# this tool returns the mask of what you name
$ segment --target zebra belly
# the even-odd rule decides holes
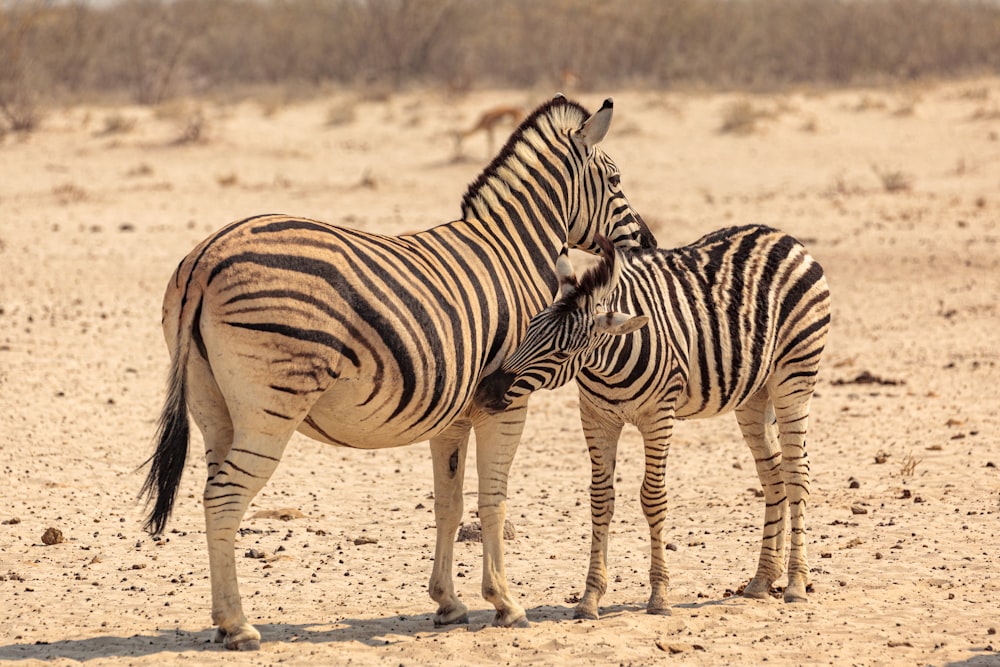
[[[359,396],[368,392],[355,391],[345,382],[337,382],[315,404],[298,429],[302,433],[318,441],[339,446],[366,449],[377,449],[404,446],[429,439],[449,425],[458,416],[450,414],[432,424],[425,422],[413,423],[409,410],[394,416],[391,407],[383,402],[380,406],[377,397],[361,405]]]
[[[676,404],[676,416],[681,419],[690,419],[709,418],[730,412],[738,408],[751,397],[757,394],[766,382],[768,376],[760,376],[749,386],[746,382],[737,383],[733,391],[724,396],[716,385],[707,396],[694,384],[689,384],[686,390],[682,392]]]

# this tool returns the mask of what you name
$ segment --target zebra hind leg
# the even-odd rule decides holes
[[[235,558],[235,537],[243,516],[251,501],[270,478],[277,466],[291,432],[284,430],[272,434],[237,429],[230,448],[206,483],[204,494],[204,502],[212,591],[212,619],[217,628],[215,640],[231,650],[258,650],[260,646],[260,634],[248,621],[243,612],[238,586]]]
[[[776,399],[774,407],[777,419],[781,449],[781,471],[788,497],[790,530],[790,541],[788,575],[788,583],[784,592],[784,602],[802,602],[807,600],[807,590],[809,583],[809,574],[805,536],[805,515],[807,502],[810,494],[810,471],[806,451],[806,440],[811,392],[805,397],[801,394],[786,397],[786,403]]]
[[[744,438],[753,455],[757,472],[764,493],[765,509],[762,543],[756,574],[744,588],[743,595],[750,598],[762,599],[768,597],[772,584],[783,574],[786,531],[786,518],[787,504],[786,489],[781,472],[781,453],[773,420],[773,412],[765,392],[761,392],[735,411],[737,420]]]
[[[466,456],[471,428],[471,422],[461,420],[430,441],[433,463],[434,485],[434,509],[437,532],[434,563],[429,586],[430,596],[439,604],[433,623],[437,626],[452,624],[468,623],[468,608],[456,597],[452,578],[455,538],[463,513],[463,485]]]

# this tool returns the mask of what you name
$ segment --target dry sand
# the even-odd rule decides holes
[[[582,591],[589,549],[588,465],[572,386],[536,395],[511,477],[509,511],[518,535],[507,544],[509,580],[534,624],[524,631],[492,628],[492,610],[480,597],[481,545],[465,542],[456,545],[458,591],[472,609],[469,626],[434,629],[426,586],[432,558],[431,466],[426,444],[375,452],[338,450],[296,436],[273,480],[254,501],[236,547],[245,609],[265,638],[259,655],[229,654],[210,642],[209,587],[200,495],[204,471],[196,435],[175,515],[161,544],[142,533],[136,497],[164,391],[167,357],[159,326],[162,291],[176,263],[205,235],[233,219],[264,212],[293,213],[381,232],[408,232],[455,218],[465,188],[487,161],[485,135],[470,136],[456,161],[452,132],[472,124],[480,112],[496,104],[537,105],[549,92],[482,92],[454,99],[429,91],[363,101],[346,94],[298,104],[176,104],[166,108],[72,108],[50,112],[40,130],[23,139],[7,135],[0,149],[0,662],[124,664],[543,664],[1000,665],[1000,399],[1000,80],[987,79],[912,88],[833,91],[762,97],[611,90],[573,95],[591,109],[614,93],[617,113],[605,147],[621,166],[624,188],[665,246],[684,244],[722,225],[760,222],[780,227],[803,240],[827,270],[834,303],[833,324],[816,399],[810,441],[813,483],[807,523],[815,592],[805,605],[729,597],[754,572],[763,510],[751,459],[731,416],[679,424],[669,464],[672,617],[646,615],[648,534],[638,503],[642,450],[636,431],[627,429],[620,448],[619,499],[610,548],[610,584],[598,622],[572,620],[573,602]],[[750,134],[719,133],[727,108],[742,99],[762,114]],[[197,106],[203,115],[202,142],[174,145]],[[472,522],[476,503],[474,452],[470,452],[465,517]],[[42,537],[49,527],[61,530],[63,542],[45,546]]]

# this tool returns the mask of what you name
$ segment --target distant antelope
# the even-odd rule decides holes
[[[508,123],[511,127],[515,127],[525,118],[525,112],[523,108],[516,106],[499,106],[487,110],[481,114],[475,125],[468,129],[456,132],[456,138],[455,155],[459,157],[462,153],[462,144],[465,139],[481,131],[486,133],[488,145],[488,154],[493,154],[494,136],[494,128],[503,123]]]
[[[456,597],[452,577],[454,542],[462,515],[464,466],[471,428],[476,428],[480,518],[483,536],[483,596],[496,607],[495,626],[527,626],[525,611],[507,587],[502,532],[506,513],[507,479],[526,417],[526,398],[499,417],[483,412],[470,402],[479,378],[498,367],[535,314],[551,301],[557,286],[555,263],[564,244],[596,253],[598,235],[608,235],[621,247],[654,245],[655,241],[620,189],[618,167],[598,146],[610,127],[613,107],[610,99],[593,115],[561,96],[535,109],[468,189],[461,203],[462,218],[412,235],[386,236],[283,215],[261,215],[235,222],[208,237],[180,262],[165,291],[162,323],[171,358],[170,384],[143,492],[153,505],[145,528],[160,535],[172,511],[188,450],[189,412],[204,437],[208,473],[203,495],[216,640],[233,649],[259,649],[260,634],[245,617],[238,588],[234,540],[247,507],[275,471],[291,435],[297,431],[326,444],[364,449],[386,448],[429,440],[433,464],[437,535],[429,593],[438,604],[435,625],[467,622],[467,607]]]
[[[674,419],[703,418],[733,411],[754,458],[765,501],[763,537],[756,574],[743,590],[746,597],[763,598],[784,569],[786,511],[791,530],[785,602],[805,601],[809,579],[805,540],[805,508],[811,485],[805,447],[810,402],[830,320],[829,292],[823,270],[799,242],[788,235],[761,225],[722,229],[682,248],[619,253],[606,243],[604,259],[578,282],[566,257],[558,262],[562,287],[559,299],[532,319],[519,347],[478,388],[475,400],[487,410],[497,410],[537,389],[559,387],[575,377],[579,388],[581,420],[592,463],[591,503],[593,528],[590,566],[584,595],[575,610],[578,618],[598,618],[598,602],[606,590],[608,533],[614,509],[615,464],[619,437],[625,423],[635,424],[644,438],[645,472],[640,494],[651,537],[650,595],[648,613],[668,614],[664,533],[667,516],[666,463]]]

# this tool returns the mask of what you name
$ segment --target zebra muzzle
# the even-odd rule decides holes
[[[501,368],[482,379],[475,393],[473,403],[479,408],[490,414],[501,412],[511,405],[511,400],[505,396],[515,378],[513,374],[506,372]]]

